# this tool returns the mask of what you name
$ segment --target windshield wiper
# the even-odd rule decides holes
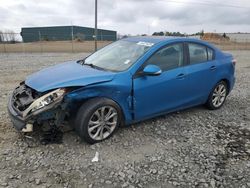
[[[82,60],[80,60],[76,62],[82,65],[90,66],[92,68],[100,70],[107,70],[103,68],[95,65],[91,63],[85,63],[85,59]]]
[[[92,68],[100,70],[105,70],[105,69],[95,65],[91,63],[83,63],[83,65],[90,66]]]
[[[86,65],[91,67],[92,68],[96,68],[96,66],[91,63],[83,63],[83,65]]]
[[[83,65],[90,66],[92,68],[96,68],[97,66],[91,63],[87,64],[89,63],[83,63]]]

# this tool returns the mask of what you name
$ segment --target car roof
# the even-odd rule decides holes
[[[196,42],[207,45],[211,47],[212,46],[208,43],[202,40],[194,38],[182,37],[176,37],[160,36],[137,36],[135,37],[130,37],[122,39],[122,40],[134,42],[144,42],[156,44],[162,42],[185,42],[183,41],[192,42]]]

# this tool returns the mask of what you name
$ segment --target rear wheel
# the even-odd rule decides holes
[[[219,81],[221,82],[217,83],[215,87],[214,87],[212,92],[210,93],[207,103],[208,108],[212,110],[219,109],[224,103],[226,99],[228,91],[227,87],[227,83],[224,81]]]
[[[118,105],[113,101],[109,99],[103,98],[96,98],[88,101],[81,106],[77,114],[75,125],[76,130],[82,139],[91,144],[102,141],[112,136],[115,131],[120,124],[121,124],[122,118],[122,114],[120,109]]]

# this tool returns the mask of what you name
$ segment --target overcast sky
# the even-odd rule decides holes
[[[98,28],[115,30],[122,34],[151,34],[155,31],[177,31],[189,33],[199,32],[202,28],[207,32],[250,32],[250,0],[206,0],[202,1],[196,0],[98,0]],[[68,25],[74,25],[94,27],[94,0],[0,0],[0,30],[10,29],[20,33],[20,27],[41,26]]]

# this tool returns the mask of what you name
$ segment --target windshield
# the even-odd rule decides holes
[[[86,64],[90,65],[94,67],[98,67],[102,69],[113,71],[123,71],[127,69],[136,62],[136,60],[148,50],[153,44],[153,43],[140,42],[136,42],[124,41],[121,40],[113,43],[99,50],[91,55],[85,59],[84,64]]]

